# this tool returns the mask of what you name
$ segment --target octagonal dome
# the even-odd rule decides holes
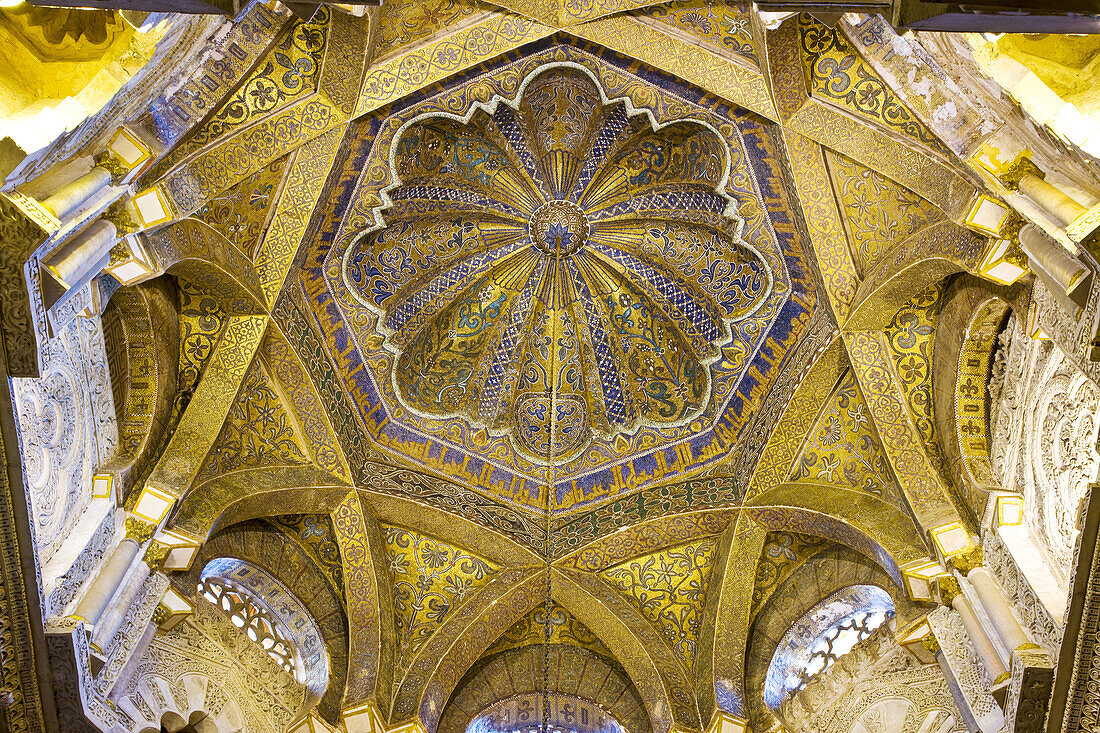
[[[685,119],[662,126],[624,100],[609,100],[586,70],[561,64],[540,69],[525,79],[514,101],[477,107],[465,118],[435,115],[415,119],[402,130],[390,156],[394,179],[383,214],[385,225],[359,237],[346,259],[346,277],[360,299],[379,315],[378,329],[394,354],[393,387],[404,405],[422,416],[440,419],[459,416],[494,433],[508,433],[517,449],[537,462],[568,459],[596,436],[607,438],[636,430],[640,425],[678,426],[698,415],[712,397],[710,367],[731,337],[730,324],[751,316],[771,293],[772,274],[762,255],[740,240],[735,201],[725,191],[731,157],[723,139],[703,122]]]

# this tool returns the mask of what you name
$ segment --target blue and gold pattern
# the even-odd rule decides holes
[[[348,260],[348,279],[366,305],[377,311],[386,347],[398,355],[393,371],[397,394],[412,411],[430,418],[460,417],[511,436],[517,449],[533,461],[568,459],[584,448],[593,433],[609,438],[634,431],[641,421],[656,426],[681,424],[697,415],[710,399],[710,369],[731,337],[730,325],[753,314],[770,293],[772,277],[765,259],[740,240],[733,201],[723,190],[730,158],[717,134],[699,122],[683,121],[655,129],[651,118],[620,103],[604,104],[597,82],[575,68],[552,67],[528,79],[514,108],[499,103],[491,113],[478,109],[466,125],[443,117],[427,117],[403,131],[391,159],[401,184],[388,191],[387,227],[357,240]]]
[[[546,507],[548,485],[552,483],[555,511],[580,510],[639,490],[664,495],[662,485],[684,480],[703,471],[721,470],[730,450],[761,403],[792,347],[803,337],[817,305],[816,289],[774,129],[764,120],[669,77],[660,76],[593,44],[565,45],[549,39],[538,42],[523,55],[507,56],[406,100],[384,118],[363,119],[348,135],[354,140],[337,166],[338,182],[321,206],[322,222],[302,262],[300,291],[356,412],[364,435],[380,453],[521,509]],[[556,460],[553,469],[517,448],[511,436],[465,418],[442,419],[410,409],[397,393],[394,352],[382,344],[401,334],[385,333],[377,308],[363,304],[374,295],[353,280],[354,257],[364,249],[363,242],[386,238],[402,225],[392,210],[418,203],[400,200],[403,179],[396,173],[398,141],[417,124],[435,116],[444,125],[480,129],[499,107],[523,107],[520,84],[548,66],[572,68],[597,81],[601,108],[631,110],[626,119],[648,116],[651,128],[675,132],[691,120],[715,134],[729,154],[728,177],[720,193],[710,186],[710,198],[728,196],[736,205],[727,220],[741,219],[739,239],[758,254],[772,275],[771,289],[755,312],[729,324],[731,340],[717,345],[721,356],[710,366],[710,397],[695,416],[679,423],[652,424],[640,419],[636,431],[594,436],[571,457]],[[705,223],[669,218],[668,251],[686,259],[676,266],[698,270],[692,244],[675,233],[691,227],[704,231]],[[438,216],[436,226],[454,227],[442,241],[466,248],[461,255],[446,249],[445,257],[479,257],[477,235]],[[525,164],[513,160],[499,175],[530,175]],[[482,217],[495,235],[507,220],[498,210],[498,219]],[[492,269],[516,267],[523,253],[515,252],[513,260],[491,262]],[[506,154],[498,136],[478,139]],[[528,210],[532,212],[552,197],[544,194]],[[689,287],[706,295],[695,274]],[[598,259],[591,241],[581,251]],[[581,377],[593,385],[592,373],[582,367]],[[644,278],[634,276],[626,282],[640,288]],[[382,198],[385,190],[398,194],[398,199]],[[418,328],[405,335],[407,348]],[[432,320],[445,317],[432,310]]]

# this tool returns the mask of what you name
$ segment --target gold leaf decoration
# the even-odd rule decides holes
[[[853,372],[849,369],[843,375],[818,416],[799,457],[793,465],[790,480],[854,489],[885,499],[900,501],[900,493],[895,484],[882,446],[871,425],[870,412],[856,383]]]
[[[393,578],[393,598],[399,651],[398,668],[406,668],[415,654],[450,614],[467,600],[499,570],[498,565],[452,545],[401,527],[382,525],[391,560],[390,567]]]
[[[608,658],[615,658],[597,635],[560,605],[553,603],[550,610],[551,644],[569,645],[584,648]],[[543,643],[546,623],[546,608],[540,605],[525,617],[511,626],[501,635],[485,653],[485,657],[511,649]]]
[[[841,209],[860,273],[865,274],[898,244],[914,233],[945,218],[944,214],[930,202],[885,176],[840,154],[828,153],[827,158],[841,204]]]
[[[714,538],[666,549],[624,562],[603,571],[599,574],[624,594],[664,635],[688,669],[693,668],[715,543]]]
[[[253,364],[198,477],[199,481],[233,470],[276,465],[298,465],[309,462],[301,439],[297,434],[297,427],[261,360],[256,360]]]

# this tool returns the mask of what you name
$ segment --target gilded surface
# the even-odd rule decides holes
[[[865,274],[894,247],[916,231],[944,218],[943,213],[929,202],[874,170],[839,154],[829,154],[827,158],[843,213],[847,232],[860,272]]]
[[[275,202],[279,200],[288,166],[294,158],[292,154],[276,160],[229,189],[210,199],[194,213],[194,217],[203,221],[221,233],[234,245],[248,255],[254,251],[270,220]]]
[[[367,22],[336,11],[288,23],[240,84],[155,172],[186,219],[151,235],[180,281],[180,386],[191,400],[150,481],[185,497],[171,526],[199,537],[242,518],[263,516],[315,562],[344,604],[349,638],[345,703],[375,701],[389,724],[417,720],[433,733],[461,680],[491,657],[540,644],[548,623],[552,642],[621,663],[656,733],[699,730],[716,709],[743,717],[753,691],[745,686],[753,616],[810,559],[839,542],[869,557],[897,582],[901,564],[927,556],[921,529],[956,518],[949,486],[940,479],[931,401],[932,352],[943,276],[975,268],[985,242],[946,221],[941,209],[967,191],[937,142],[839,33],[803,17],[766,34],[747,8],[731,2],[508,1],[509,11],[460,0],[384,4],[367,49]],[[544,571],[554,561],[549,615]],[[826,306],[847,329],[840,338]]]
[[[386,576],[385,550],[377,523],[365,513],[357,492],[351,491],[330,515],[339,548],[345,580],[349,636],[348,667],[348,687],[344,697],[347,703],[358,703],[374,697],[383,700],[388,698],[394,674],[393,667],[395,640],[393,636],[394,621],[392,586]]]
[[[710,399],[697,418],[671,429],[643,426],[634,434],[594,440],[572,460],[554,469],[564,480],[555,494],[558,506],[579,508],[625,490],[653,485],[656,478],[715,465],[765,392],[763,387],[776,371],[776,351],[769,351],[767,359],[757,357],[764,342],[783,350],[795,340],[814,301],[803,288],[813,288],[806,278],[791,284],[781,273],[797,265],[800,276],[805,273],[797,231],[769,220],[787,205],[786,192],[776,189],[769,157],[775,145],[752,116],[723,117],[671,97],[653,99],[654,87],[633,75],[604,65],[591,56],[554,46],[540,56],[504,67],[510,74],[481,76],[474,100],[503,92],[514,98],[514,84],[540,67],[540,60],[568,59],[597,75],[608,99],[622,98],[639,110],[655,105],[662,125],[684,117],[706,123],[723,136],[732,159],[726,191],[741,191],[737,213],[744,222],[740,239],[752,244],[774,275],[771,295],[757,311],[736,326],[734,340],[722,348],[721,359],[714,365]],[[339,243],[379,225],[374,212],[387,206],[379,191],[391,177],[388,160],[380,158],[399,118],[386,124],[365,161],[352,156],[360,181],[337,237],[338,246],[328,257],[326,280],[344,317],[338,322],[328,312],[319,317],[319,326],[337,339],[356,338],[357,350],[340,354],[346,370],[360,374],[360,359],[376,375],[368,386],[361,378],[348,385],[358,403],[369,406],[368,429],[389,452],[434,466],[444,461],[449,476],[522,505],[537,507],[543,503],[545,471],[516,450],[507,437],[464,430],[457,437],[452,431],[457,421],[443,422],[414,414],[393,393],[392,358],[370,331],[379,316],[354,298],[336,267],[346,252]],[[461,96],[443,95],[422,102],[416,110],[424,117],[435,108],[450,109],[468,103],[475,90],[462,90]],[[659,279],[645,285],[646,303],[674,284]],[[591,372],[615,367],[609,357],[608,362],[581,368],[578,376],[591,382]],[[330,297],[312,281],[305,286],[321,303]],[[686,259],[676,267],[703,270],[707,264]],[[779,195],[761,207],[760,186]],[[694,435],[691,449],[681,441],[674,452],[657,448],[674,444]],[[702,304],[716,297],[701,289]],[[564,390],[557,408],[569,408]],[[435,446],[442,444],[447,452],[437,459]],[[521,163],[500,170],[526,171]],[[431,331],[449,339],[451,329]],[[623,346],[612,341],[610,356]],[[501,115],[506,106],[497,104],[494,114]],[[350,335],[346,324],[358,324]],[[781,255],[769,241],[780,243]],[[673,393],[672,405],[683,399]],[[738,373],[746,375],[738,387]],[[454,322],[461,320],[455,308]]]
[[[659,22],[649,18],[648,10],[638,15],[615,15],[578,26],[573,31],[580,36],[663,69],[674,69],[686,81],[770,119],[777,117],[764,77],[745,60],[728,49],[719,50],[704,39],[679,30],[674,23]],[[728,9],[714,11],[726,15]],[[655,13],[665,6],[656,6]]]
[[[368,113],[437,81],[450,74],[512,49],[523,43],[547,36],[553,29],[531,20],[516,15],[504,14],[491,17],[414,50],[410,54],[384,61],[368,71],[362,85],[356,109],[357,114]]]
[[[885,331],[898,378],[904,392],[914,425],[922,440],[929,457],[941,476],[945,476],[944,459],[936,428],[933,392],[933,352],[944,290],[943,283],[937,283],[909,300],[897,312]]]
[[[397,0],[387,4],[383,4],[378,17],[378,24],[373,49],[375,62],[398,52],[438,33],[451,30],[462,25],[473,16],[488,12],[486,7],[467,0],[431,0],[424,2],[413,0]]]
[[[752,499],[782,484],[792,471],[804,440],[811,429],[818,414],[845,370],[846,362],[843,345],[839,338],[834,338],[816,361],[807,375],[803,378],[784,409],[761,453],[746,494],[746,499]]]
[[[868,394],[874,395],[868,403],[877,431],[881,435],[893,468],[920,523],[925,527],[934,527],[957,518],[956,510],[934,467],[929,460],[921,440],[904,406],[904,396],[888,361],[887,347],[883,335],[866,332],[846,332],[844,338],[853,368]]]
[[[500,569],[497,565],[447,543],[401,527],[383,526],[383,532],[390,559],[389,567],[393,580],[393,598],[399,650],[397,662],[399,669],[406,669],[422,646],[452,612],[488,581]]]
[[[242,316],[230,318],[224,334],[215,348],[193,397],[149,479],[155,485],[179,497],[191,486],[218,434],[231,407],[233,400],[258,348],[267,324],[267,316]]]
[[[284,188],[277,200],[266,232],[262,233],[254,259],[261,286],[269,307],[273,305],[290,270],[291,263],[301,244],[308,222],[332,164],[340,138],[340,130],[332,130],[304,144],[289,167]]]
[[[765,538],[760,558],[756,568],[752,598],[752,613],[754,617],[778,588],[806,561],[829,546],[829,542],[820,537],[792,532],[769,532]]]
[[[836,199],[831,190],[825,169],[822,148],[809,138],[787,129],[784,134],[799,196],[806,213],[806,224],[831,308],[838,321],[844,322],[859,284],[857,270],[844,230]]]
[[[1000,486],[990,462],[990,434],[988,414],[988,376],[997,338],[1009,306],[1003,301],[991,299],[975,314],[969,324],[958,358],[955,392],[955,417],[956,439],[963,455],[963,467],[974,486],[985,487]]]
[[[633,13],[636,17],[656,22],[686,33],[725,53],[733,54],[755,64],[758,60],[752,17],[747,5],[730,0],[710,3],[699,0],[680,0],[672,3],[656,5]]]
[[[929,148],[944,156],[950,156],[950,152],[936,136],[912,113],[863,58],[855,51],[842,31],[828,28],[808,16],[804,15],[799,17],[799,33],[803,55],[803,63],[812,95],[827,99],[860,117],[884,126],[889,130]]]
[[[613,439],[642,425],[675,426],[691,421],[711,399],[712,367],[735,324],[750,318],[770,295],[773,274],[762,256],[739,240],[740,219],[728,215],[734,203],[719,187],[729,176],[730,155],[712,130],[690,121],[652,131],[647,120],[618,106],[604,105],[594,80],[571,69],[551,69],[528,79],[516,113],[503,106],[460,127],[443,119],[425,119],[404,132],[391,156],[402,185],[388,188],[387,226],[357,240],[347,255],[347,279],[361,302],[376,312],[384,347],[397,354],[393,368],[398,397],[409,410],[432,419],[458,416],[507,436],[530,462],[569,461],[587,446],[594,434]]]
[[[767,533],[764,526],[753,517],[743,514],[736,523],[727,530],[725,557],[721,566],[722,572],[714,578],[716,593],[714,613],[715,623],[712,645],[706,650],[708,657],[706,669],[711,673],[699,680],[701,705],[713,704],[717,709],[741,717],[745,717],[746,701],[745,677],[753,592],[757,566]]]
[[[227,415],[223,426],[196,478],[201,481],[225,472],[265,466],[303,464],[310,460],[294,418],[274,384],[268,369],[261,359],[256,359],[245,377],[235,400]]]
[[[296,539],[310,556],[324,572],[333,590],[343,598],[344,592],[344,582],[340,551],[335,535],[330,517],[322,514],[296,514],[275,516],[267,521]]]
[[[692,670],[699,638],[703,607],[710,578],[710,568],[716,542],[711,539],[666,549],[613,566],[601,572],[600,576],[621,591],[663,634],[687,668]]]
[[[296,21],[289,26],[266,56],[259,61],[253,71],[241,84],[235,93],[225,100],[195,135],[189,138],[158,165],[159,171],[165,171],[211,143],[231,133],[286,107],[299,98],[316,90],[328,32],[329,9],[322,7],[310,22]]]
[[[560,644],[580,647],[609,658],[614,656],[595,633],[578,620],[557,602],[551,604],[549,615],[550,635],[549,640],[551,644]],[[543,643],[547,624],[547,612],[545,606],[540,606],[507,629],[485,652],[486,657],[509,650]]]
[[[366,44],[366,26],[340,12],[331,16],[327,31],[328,42],[322,46],[324,55],[315,89],[306,91],[285,107],[257,117],[218,144],[207,148],[167,173],[161,184],[178,211],[193,212],[214,195],[231,187],[261,168],[282,157],[303,144],[347,122],[354,108],[356,90],[360,84]],[[297,72],[291,69],[284,73],[293,78]]]
[[[343,479],[348,480],[349,471],[318,395],[310,387],[306,373],[298,359],[286,342],[273,331],[269,331],[261,348],[264,356],[279,384],[281,392],[293,405],[298,418],[298,423],[307,439],[315,463],[321,468]]]
[[[788,480],[852,488],[897,503],[903,501],[892,478],[885,455],[878,438],[871,425],[869,411],[851,370],[847,370],[826,400],[814,426],[807,435],[801,453],[794,463]]]

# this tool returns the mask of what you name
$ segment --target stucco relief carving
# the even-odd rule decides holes
[[[958,613],[940,605],[928,615],[927,619],[936,641],[939,645],[944,659],[965,701],[979,728],[986,733],[999,730],[1005,724],[1003,712],[990,692],[991,680],[966,631]]]
[[[1052,617],[1024,573],[1019,568],[1005,544],[994,532],[986,532],[982,541],[983,555],[986,563],[997,579],[1014,609],[1033,639],[1052,655],[1056,656],[1060,648],[1062,636],[1061,620]]]
[[[801,690],[784,703],[781,712],[786,729],[803,733],[900,733],[919,730],[928,733],[961,733],[966,727],[955,706],[942,671],[936,664],[924,665],[897,644],[891,624],[887,624],[856,646],[827,671],[815,677]]]
[[[1048,564],[1062,586],[1067,582],[1076,537],[1082,499],[1090,481],[1096,477],[1100,456],[1097,452],[1097,411],[1100,404],[1100,390],[1053,343],[1029,339],[1015,317],[1000,337],[1000,348],[995,356],[991,381],[991,458],[1003,488],[1021,493],[1025,500],[1025,517],[1031,534],[1047,554]]]
[[[47,345],[47,355],[40,379],[13,378],[13,389],[19,423],[20,447],[29,494],[40,564],[45,564],[60,546],[91,500],[91,476],[96,466],[110,456],[117,444],[117,427],[100,319],[77,318]]]
[[[1072,559],[1082,501],[1100,463],[1096,449],[1097,427],[1096,414],[1100,397],[1100,390],[1055,348],[1035,389],[1028,445],[1033,480],[1025,493],[1025,501],[1035,509],[1026,516],[1044,539],[1054,561],[1055,569],[1067,577]]]
[[[203,598],[199,598],[193,615],[168,632],[159,632],[153,637],[140,660],[116,687],[112,700],[136,722],[132,733],[139,733],[151,727],[156,729],[165,713],[175,713],[187,721],[192,713],[201,711],[214,721],[217,729],[242,733],[282,733],[301,712],[306,699],[305,690],[227,619],[223,613]]]

